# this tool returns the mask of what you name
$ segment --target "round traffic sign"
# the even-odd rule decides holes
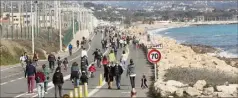
[[[160,61],[161,57],[161,53],[156,49],[152,49],[148,52],[147,56],[148,60],[152,63],[156,63]]]

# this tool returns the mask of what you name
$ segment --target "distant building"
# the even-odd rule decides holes
[[[205,21],[205,20],[204,16],[196,16],[196,20],[199,21]]]

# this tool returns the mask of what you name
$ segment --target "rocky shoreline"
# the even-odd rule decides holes
[[[188,44],[182,44],[180,45],[191,47],[191,50],[192,48],[194,52],[201,54],[211,53],[215,53],[215,54],[220,52],[222,51],[218,49],[211,46],[196,44],[198,45]],[[238,68],[238,58],[228,58],[226,57],[214,56],[221,60],[225,61],[227,64]]]
[[[154,36],[154,42],[162,44],[163,48],[158,50],[162,53],[161,61],[157,64],[158,74],[158,80],[154,84],[154,89],[155,93],[161,97],[175,96],[184,97],[188,96],[193,97],[199,97],[203,96],[208,97],[233,97],[237,96],[238,81],[233,82],[236,78],[233,77],[238,77],[238,69],[229,65],[229,64],[220,58],[209,55],[208,52],[215,52],[219,50],[209,46],[199,45],[183,45],[179,44],[174,40],[167,37],[158,36]],[[175,80],[182,80],[177,77],[173,77],[166,81],[166,75],[169,69],[178,68],[175,70],[180,73],[169,72],[175,74],[174,76],[184,73],[189,74],[187,77],[182,75],[185,79],[189,80],[198,81],[193,84],[185,83]],[[132,35],[136,35],[140,39],[140,43],[144,46],[145,50],[147,45],[152,43],[147,41],[146,34],[141,34],[135,33]],[[217,84],[212,84],[215,86],[209,86],[209,83],[216,83],[217,79],[225,85]],[[183,71],[184,68],[188,70]],[[203,72],[204,69],[207,72]],[[199,75],[201,72],[203,75]],[[195,69],[197,71],[192,71]],[[199,73],[194,73],[198,71]],[[217,74],[220,75],[221,76],[217,76]],[[228,92],[225,90],[228,89]]]

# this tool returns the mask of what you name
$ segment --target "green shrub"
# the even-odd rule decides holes
[[[170,68],[172,69],[168,69],[166,74],[165,75],[165,81],[170,80],[174,80],[179,81],[183,83],[192,85],[196,83],[199,80],[205,80],[207,83],[207,85],[211,85],[212,86],[216,85],[220,85],[224,84],[227,80],[230,83],[238,83],[238,78],[237,80],[238,75],[237,74],[232,76],[225,73],[221,71],[215,70],[210,70],[203,68],[197,69],[199,68]]]

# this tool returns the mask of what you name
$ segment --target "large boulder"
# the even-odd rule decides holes
[[[173,86],[180,88],[186,86],[188,86],[178,81],[172,80],[168,80],[166,83],[166,85]]]
[[[237,92],[238,84],[230,84],[227,86],[225,85],[217,86],[217,89],[220,93],[221,91],[223,96],[224,94],[227,95],[235,95]]]
[[[172,94],[176,92],[175,91],[178,89],[174,86],[168,85],[165,84],[167,83],[160,82],[156,82],[155,87],[158,93],[160,93],[162,97],[167,97]]]
[[[201,91],[197,90],[197,89],[192,87],[188,87],[185,91],[188,95],[193,96],[197,96],[201,95]]]
[[[230,94],[222,92],[214,92],[214,94],[213,95],[217,97],[227,97],[225,98],[231,97],[235,97]]]
[[[198,90],[202,91],[204,86],[206,85],[206,81],[204,80],[198,80],[194,85],[195,86],[192,86]]]
[[[203,94],[206,95],[212,95],[214,92],[214,88],[212,87],[207,87],[209,88],[204,88]]]
[[[183,91],[184,93],[184,89],[182,88],[178,88],[175,92],[176,96],[181,97],[183,97],[184,96]]]

